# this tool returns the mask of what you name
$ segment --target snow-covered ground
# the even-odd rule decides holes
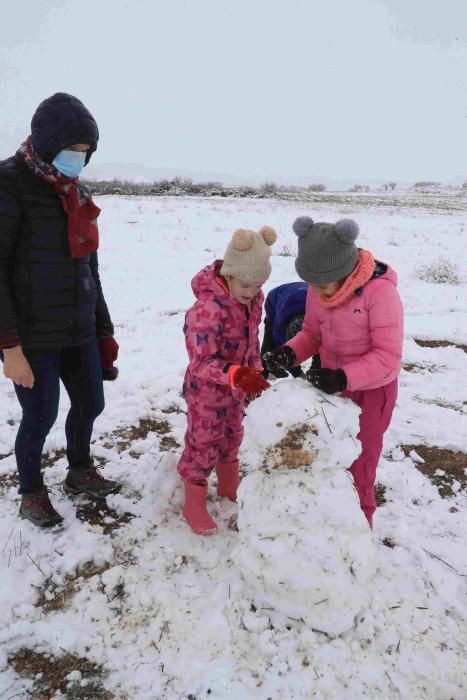
[[[40,679],[19,677],[8,660],[23,648],[60,660],[69,653],[104,667],[103,684],[117,698],[223,700],[361,699],[463,700],[467,697],[466,496],[453,481],[452,498],[441,498],[436,486],[417,469],[417,453],[407,457],[399,445],[427,445],[466,453],[466,354],[458,345],[467,345],[465,214],[417,207],[356,209],[349,205],[247,200],[101,197],[101,277],[120,343],[119,381],[106,384],[106,410],[96,423],[92,453],[104,463],[104,474],[123,481],[122,493],[108,498],[109,515],[97,524],[76,518],[77,508],[86,509],[86,499],[72,501],[59,490],[67,465],[60,451],[44,475],[56,506],[66,519],[61,532],[42,532],[17,518],[18,496],[11,479],[15,472],[13,444],[20,413],[11,385],[2,377],[0,384],[0,696],[5,699],[38,697]],[[361,228],[360,244],[396,268],[406,313],[404,359],[399,398],[378,471],[378,481],[385,490],[386,503],[377,510],[372,537],[358,508],[345,467],[354,457],[358,412],[349,402],[334,396],[331,405],[302,380],[280,380],[248,409],[241,460],[244,473],[239,506],[217,498],[212,478],[209,507],[220,528],[213,538],[195,537],[181,517],[182,489],[175,469],[185,426],[184,404],[180,391],[186,360],[182,330],[184,311],[192,302],[190,278],[204,265],[221,256],[234,228],[272,224],[278,233],[271,277],[265,289],[295,279],[293,219],[304,213],[321,220],[355,217]],[[286,469],[272,465],[273,446],[308,425],[303,450],[310,459]],[[418,280],[416,270],[443,257],[458,265],[459,284],[439,284]],[[62,395],[59,417],[45,445],[50,457],[63,447],[67,397]],[[69,678],[69,698],[99,697],[78,672]],[[448,347],[420,347],[414,339],[452,342]]]

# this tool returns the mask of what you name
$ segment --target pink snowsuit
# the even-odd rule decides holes
[[[217,464],[236,460],[243,435],[244,391],[230,387],[227,369],[232,364],[262,369],[259,347],[258,329],[261,319],[263,296],[262,291],[256,296],[251,310],[232,297],[219,279],[222,261],[217,261],[199,272],[192,280],[192,289],[198,301],[187,311],[184,330],[189,363],[185,376],[183,390],[188,409],[188,419],[184,451],[177,467],[182,479],[197,483],[205,480]]]
[[[403,334],[403,313],[401,301],[397,289],[397,275],[391,267],[387,266],[386,273],[371,279],[338,306],[330,308],[321,305],[318,293],[311,286],[308,290],[304,323],[301,331],[287,343],[296,352],[297,365],[319,351],[322,368],[343,369],[347,378],[347,390],[341,394],[351,399],[361,407],[359,439],[362,445],[361,454],[350,467],[363,510],[371,526],[376,504],[374,492],[376,469],[382,449],[383,435],[389,425],[397,397],[397,379],[401,366]]]

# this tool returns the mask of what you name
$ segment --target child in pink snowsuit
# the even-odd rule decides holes
[[[359,439],[361,443],[361,454],[350,467],[363,511],[371,527],[376,504],[374,490],[377,466],[382,449],[383,435],[389,425],[397,396],[397,379],[400,371],[403,335],[403,309],[397,289],[397,275],[387,264],[377,261],[369,251],[357,248],[354,242],[360,230],[353,220],[340,220],[336,224],[316,223],[309,217],[300,217],[294,223],[293,228],[298,237],[298,253],[295,264],[298,275],[309,284],[303,329],[282,347],[263,356],[263,365],[273,373],[294,366],[319,352],[321,359],[321,369],[309,369],[306,376],[313,385],[329,394],[338,392],[354,401],[361,409]]]
[[[238,452],[243,436],[243,419],[245,399],[256,395],[269,386],[261,375],[262,367],[259,345],[258,330],[261,319],[263,296],[261,288],[271,274],[270,247],[276,239],[275,230],[268,226],[263,226],[258,233],[243,229],[236,230],[223,258],[201,270],[192,280],[192,288],[197,300],[187,313],[184,330],[189,362],[184,381],[184,395],[189,411],[184,451],[177,467],[185,487],[185,502],[183,514],[194,532],[205,535],[216,531],[216,525],[206,509],[207,479],[215,467],[217,475],[217,491],[220,496],[235,500],[239,480]]]

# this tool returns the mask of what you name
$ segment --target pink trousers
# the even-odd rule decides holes
[[[396,379],[387,385],[374,389],[358,391],[345,391],[342,395],[352,400],[361,408],[360,423],[360,429],[357,436],[361,443],[361,453],[349,469],[354,478],[355,486],[359,496],[361,507],[371,527],[376,505],[374,486],[376,477],[376,470],[383,446],[383,436],[390,423],[398,392],[398,381]]]
[[[244,401],[225,394],[219,397],[217,404],[210,395],[185,389],[185,394],[188,410],[188,422],[185,437],[185,447],[177,468],[182,479],[192,482],[198,483],[207,479],[215,466],[220,463],[232,462],[237,459],[244,432],[243,427]]]

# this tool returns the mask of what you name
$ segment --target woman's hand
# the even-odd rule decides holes
[[[4,373],[5,377],[12,380],[15,384],[31,389],[34,384],[34,376],[30,365],[23,353],[22,347],[19,345],[12,348],[3,349],[4,359]]]
[[[102,371],[104,381],[114,381],[117,377],[119,372],[117,367],[114,366],[114,363],[117,359],[119,350],[119,346],[113,336],[104,337],[98,338],[98,346]]]

